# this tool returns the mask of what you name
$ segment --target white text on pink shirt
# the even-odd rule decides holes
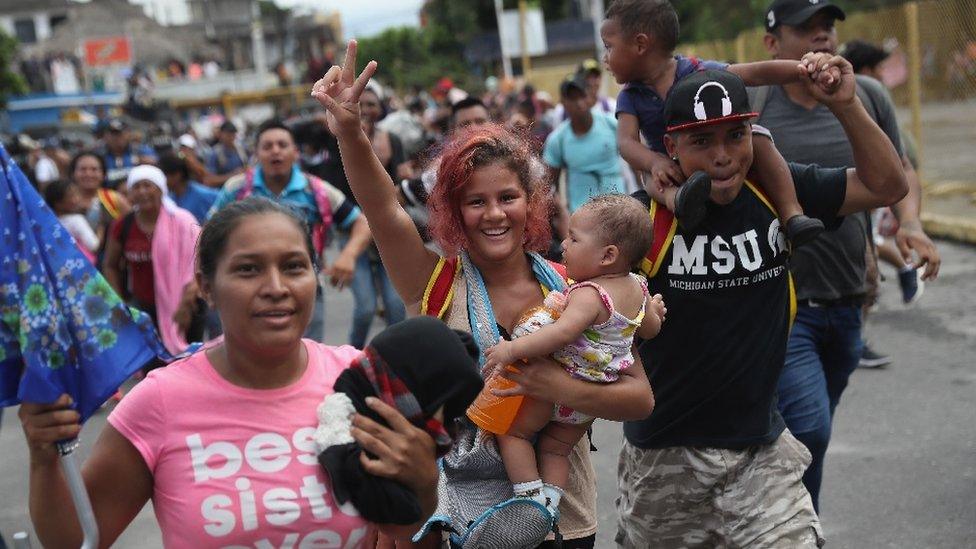
[[[215,538],[222,538],[236,532],[253,532],[264,526],[284,528],[299,521],[303,512],[310,512],[315,522],[322,522],[323,528],[305,532],[291,532],[276,540],[262,539],[255,541],[254,548],[327,548],[342,549],[358,547],[366,536],[366,525],[352,531],[344,541],[341,534],[326,527],[338,512],[348,517],[359,517],[358,513],[350,503],[338,507],[328,492],[328,487],[316,473],[319,467],[312,438],[314,427],[304,427],[295,431],[290,440],[280,433],[268,432],[255,434],[241,447],[232,442],[217,440],[205,442],[199,432],[185,437],[186,447],[189,452],[195,483],[210,483],[215,480],[232,480],[225,490],[204,496],[200,505],[206,533]],[[281,486],[279,482],[295,482],[294,471],[286,472],[291,467],[307,470],[309,474],[301,474],[301,485]],[[303,523],[307,526],[310,518],[304,517]]]

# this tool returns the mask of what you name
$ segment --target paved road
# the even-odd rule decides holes
[[[830,546],[844,548],[950,548],[971,547],[976,533],[976,382],[976,249],[940,242],[944,257],[943,273],[937,284],[929,285],[917,309],[903,310],[897,300],[897,284],[889,271],[880,308],[872,317],[867,332],[874,346],[893,355],[897,361],[888,369],[856,372],[841,403],[834,427],[834,439],[828,455],[822,499],[823,521]],[[26,451],[13,408],[6,412],[0,432],[0,531],[9,539],[13,532],[29,527],[26,509]],[[599,422],[595,429],[595,444],[601,449],[594,456],[600,490],[600,529],[597,547],[612,547],[616,459],[621,437],[619,424]],[[116,545],[125,548],[150,548],[162,546],[150,505],[146,507]],[[339,343],[344,339],[351,308],[349,294],[328,294],[328,343]],[[86,450],[105,421],[103,412],[86,424],[84,440]]]
[[[922,123],[922,135],[921,142],[924,146],[922,153],[923,178],[929,182],[935,183],[949,181],[976,182],[973,170],[974,162],[970,151],[976,132],[976,98],[952,102],[928,102],[922,105],[921,113]],[[898,111],[898,120],[906,131],[911,127],[911,112],[901,107]]]

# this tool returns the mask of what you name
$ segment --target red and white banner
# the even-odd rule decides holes
[[[132,63],[132,49],[128,37],[124,36],[113,36],[87,40],[83,41],[84,62],[87,67],[96,67],[121,64],[127,65]]]

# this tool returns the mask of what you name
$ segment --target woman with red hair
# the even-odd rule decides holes
[[[443,146],[437,178],[428,203],[432,235],[445,253],[444,258],[426,248],[408,213],[399,204],[391,180],[373,152],[359,122],[359,97],[376,68],[374,60],[355,78],[356,41],[350,41],[344,68],[335,66],[314,85],[312,95],[327,109],[329,130],[337,137],[349,184],[369,222],[374,240],[395,287],[411,313],[437,315],[452,327],[470,332],[482,351],[508,335],[524,311],[543,302],[545,292],[566,288],[564,277],[537,253],[549,244],[550,193],[541,166],[527,143],[504,129],[494,125],[459,133]],[[522,371],[503,374],[518,385],[510,393],[554,400],[593,416],[616,420],[643,419],[650,413],[654,403],[643,368],[629,368],[619,382],[606,387],[574,379],[552,360],[533,360]],[[466,475],[473,466],[472,447],[495,444],[469,424],[462,426],[461,441],[445,459],[446,492],[442,492],[438,515],[450,515],[456,526],[464,527],[483,510],[470,501],[471,484],[459,487],[467,478],[485,479],[487,471],[497,471],[499,484],[512,491],[496,447],[490,452],[492,463],[478,461],[479,475]],[[593,547],[596,529],[596,492],[587,439],[572,451],[570,481],[560,509],[559,527],[565,539],[563,547]],[[425,539],[434,545],[435,535]]]

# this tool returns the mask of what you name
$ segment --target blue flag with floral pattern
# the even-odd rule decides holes
[[[128,377],[156,356],[168,357],[147,315],[127,307],[93,265],[84,257],[71,237],[0,144],[0,299],[0,406],[9,406],[22,402],[51,403],[64,393],[70,394],[84,422]]]

